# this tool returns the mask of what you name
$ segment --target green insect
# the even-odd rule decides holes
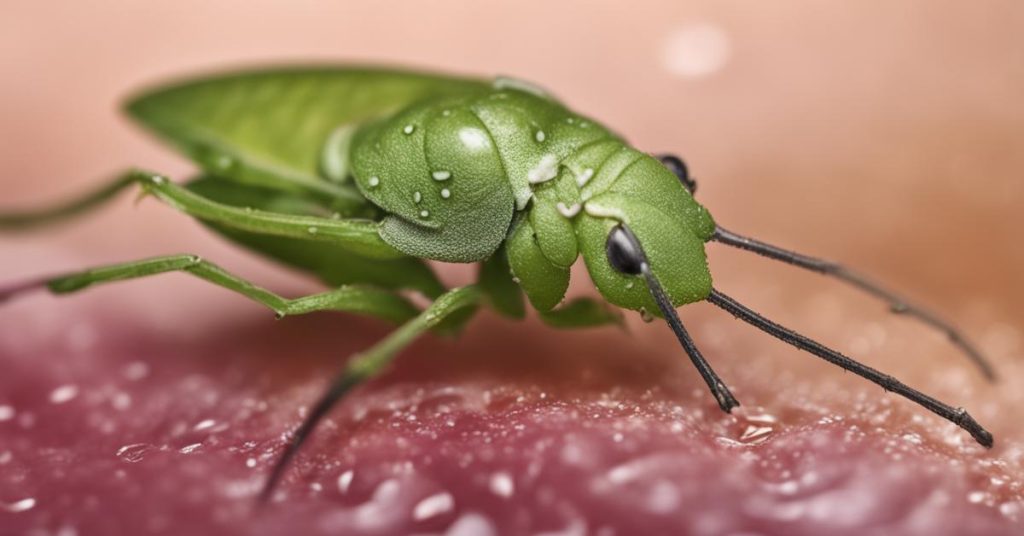
[[[615,306],[665,318],[723,411],[729,412],[739,403],[701,354],[675,313],[676,306],[706,300],[753,326],[899,394],[963,428],[980,444],[991,448],[994,438],[965,411],[948,405],[761,316],[713,288],[703,246],[712,240],[842,279],[888,302],[894,312],[910,314],[944,332],[992,379],[993,371],[979,353],[952,326],[837,264],[790,252],[722,229],[693,197],[696,185],[680,159],[671,156],[655,157],[633,148],[611,130],[568,109],[539,88],[513,79],[480,80],[376,68],[325,67],[260,70],[196,79],[146,92],[128,102],[127,111],[133,118],[194,160],[202,172],[181,185],[155,173],[133,169],[88,196],[49,210],[0,215],[0,229],[22,229],[59,220],[94,207],[133,185],[240,244],[286,265],[306,270],[332,289],[318,294],[287,300],[193,255],[175,255],[95,268],[0,288],[0,302],[24,291],[43,288],[63,295],[97,284],[180,270],[241,294],[272,309],[278,317],[332,309],[373,316],[401,325],[387,337],[349,361],[286,445],[263,490],[265,499],[318,421],[350,390],[381,372],[403,348],[426,331],[457,332],[482,304],[515,319],[525,316],[523,293],[544,321],[556,327],[583,327],[620,322]],[[446,290],[424,260],[481,264],[476,284]],[[563,303],[572,265],[581,255],[603,301],[584,299]],[[420,311],[401,292],[417,291],[433,302]]]

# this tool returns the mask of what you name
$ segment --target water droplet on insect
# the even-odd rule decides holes
[[[443,199],[448,199],[451,197],[451,193],[449,189],[445,188],[441,190],[440,194]]]
[[[308,233],[310,234],[314,234],[314,235],[318,233],[318,228],[314,226],[312,226],[308,228]]]
[[[452,511],[454,507],[454,499],[450,493],[442,492],[430,496],[422,500],[415,505],[413,512],[413,518],[418,521],[427,519]]]
[[[123,446],[116,451],[116,456],[125,462],[136,463],[142,460],[147,452],[153,448],[151,445],[143,443],[136,443]]]
[[[429,217],[429,211],[427,210],[423,210],[419,213],[422,218],[426,218]]]
[[[422,201],[422,196],[421,192],[417,191],[415,191],[413,196],[414,202],[418,204]]]
[[[642,320],[646,323],[650,323],[654,320],[654,316],[644,308],[641,308],[639,312]]]
[[[505,498],[510,497],[514,494],[514,489],[515,487],[513,478],[508,472],[500,471],[492,474],[489,480],[489,488],[492,493]]]
[[[541,142],[545,141],[546,135],[544,131],[542,130],[538,130],[535,135],[535,138],[537,142]]]
[[[60,404],[65,403],[75,398],[78,394],[79,390],[77,386],[71,385],[65,385],[57,388],[52,391],[49,396],[49,399],[52,404]]]
[[[380,181],[379,177],[375,176],[371,176],[368,180],[368,185],[370,188],[374,188],[378,186],[380,182]]]
[[[0,505],[4,511],[11,513],[18,513],[30,510],[36,505],[36,500],[33,498],[26,498],[10,503],[0,502]]]
[[[158,185],[164,183],[165,181],[164,177],[157,175],[155,175],[151,177],[151,182]]]
[[[415,126],[410,124],[406,125],[403,129],[404,134],[408,135],[412,134],[415,130]]]
[[[15,410],[12,406],[8,405],[0,405],[0,422],[7,421],[13,419],[16,414]]]
[[[432,177],[434,180],[441,181],[447,180],[452,177],[450,171],[436,171],[432,173]]]

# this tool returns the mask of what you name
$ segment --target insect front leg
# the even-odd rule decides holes
[[[358,385],[379,375],[398,353],[430,329],[442,327],[447,320],[469,314],[476,310],[481,300],[481,291],[473,285],[451,290],[442,295],[420,314],[410,320],[373,346],[350,360],[310,411],[305,420],[294,433],[289,440],[267,480],[260,496],[263,502],[269,498],[290,462],[320,421],[341,398]]]
[[[61,221],[97,208],[104,203],[112,199],[121,191],[134,184],[137,180],[128,174],[121,174],[92,191],[78,196],[66,202],[49,207],[29,211],[0,213],[0,230],[25,230]]]
[[[374,287],[344,286],[322,293],[291,299],[285,298],[230,273],[216,265],[193,255],[172,255],[119,264],[108,265],[50,278],[41,279],[0,289],[0,302],[27,291],[46,288],[56,294],[72,293],[99,284],[145,277],[170,272],[184,272],[242,295],[273,310],[278,317],[328,310],[343,311],[378,317],[396,323],[403,322],[415,316],[419,310],[401,296]]]

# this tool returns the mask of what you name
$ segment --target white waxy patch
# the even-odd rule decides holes
[[[425,218],[429,217],[429,211],[427,210],[422,210],[420,213],[420,217]]]
[[[73,399],[77,396],[79,391],[77,386],[72,385],[64,385],[52,390],[49,396],[49,399],[52,404],[61,404],[69,401]]]
[[[410,124],[411,125],[406,125],[403,129],[404,134],[408,135],[412,134],[415,130],[415,126]]]
[[[543,130],[538,130],[535,135],[535,138],[537,142],[544,142],[546,138],[546,135]]]
[[[443,181],[447,180],[451,178],[451,173],[448,171],[436,171],[432,173],[432,178],[437,181]]]
[[[544,155],[535,167],[528,172],[527,179],[530,184],[539,184],[553,179],[557,177],[558,166],[559,162],[557,156],[549,153]]]
[[[592,202],[588,202],[584,204],[583,209],[588,215],[595,217],[616,219],[628,224],[629,222],[622,211],[613,207],[608,207]]]
[[[593,168],[586,168],[580,173],[576,176],[576,181],[579,187],[585,186],[593,177],[595,172]]]
[[[372,188],[376,187],[380,184],[380,180],[378,176],[371,176],[368,180],[368,185]]]
[[[443,199],[448,199],[451,197],[451,193],[449,189],[445,188],[441,190],[440,194]]]
[[[422,196],[421,192],[417,191],[415,191],[413,196],[414,202],[418,204],[422,201]]]
[[[430,496],[422,500],[414,506],[413,517],[415,520],[420,521],[427,519],[452,511],[454,508],[454,499],[450,493],[442,492]]]
[[[458,136],[463,145],[468,149],[473,150],[477,150],[486,149],[489,145],[489,141],[486,133],[477,128],[466,127],[459,130]]]
[[[580,203],[575,203],[570,206],[566,206],[563,202],[556,203],[556,208],[562,216],[568,219],[572,219],[581,211],[582,207]]]

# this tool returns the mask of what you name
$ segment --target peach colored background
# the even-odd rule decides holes
[[[687,159],[700,183],[699,197],[727,226],[802,250],[850,262],[934,304],[968,327],[990,351],[1019,352],[1022,290],[1024,207],[1024,55],[1024,6],[1016,2],[932,2],[822,4],[818,2],[631,2],[582,2],[276,2],[102,2],[51,7],[29,2],[6,2],[0,34],[0,62],[5,67],[0,99],[3,206],[25,206],[84,188],[111,172],[136,163],[182,176],[189,165],[142,135],[117,114],[118,99],[134,88],[164,77],[222,66],[300,60],[383,62],[481,74],[508,73],[540,82],[573,106],[610,124],[647,151],[676,151]],[[149,200],[135,210],[127,195],[112,208],[58,230],[1,239],[6,277],[174,251],[197,252],[261,281],[305,285],[226,246],[171,210]],[[795,324],[819,315],[825,295],[856,299],[812,277],[716,248],[711,256],[718,284]],[[202,283],[163,280],[136,283],[161,295],[175,298],[206,296]],[[678,72],[680,62],[704,71],[688,75]],[[156,321],[175,315],[146,308]],[[460,280],[467,272],[455,268],[448,276]],[[104,289],[102,299],[123,294]]]

